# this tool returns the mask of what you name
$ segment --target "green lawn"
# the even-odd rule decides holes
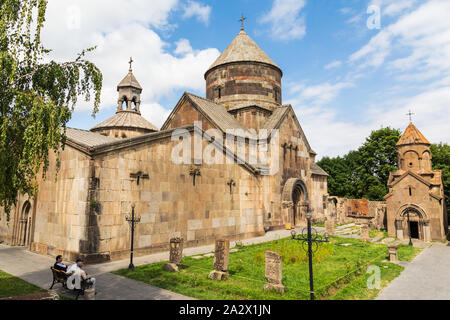
[[[0,299],[10,297],[20,296],[37,292],[46,291],[38,287],[23,280],[13,276],[1,270],[0,271]]]
[[[253,300],[274,299],[309,299],[309,280],[307,259],[299,243],[288,238],[261,244],[243,247],[237,252],[230,254],[229,272],[230,276],[224,281],[214,281],[207,278],[208,274],[213,268],[213,257],[204,257],[200,259],[185,257],[179,273],[171,273],[163,270],[164,262],[136,267],[133,273],[127,269],[119,270],[114,273],[188,296],[200,299],[249,299]],[[315,255],[314,262],[314,275],[316,295],[317,299],[373,299],[380,291],[376,289],[367,289],[366,281],[369,276],[366,272],[368,265],[374,265],[379,266],[381,271],[381,288],[401,273],[403,266],[383,262],[387,257],[387,245],[365,243],[355,239],[331,237],[331,243],[322,245]],[[266,282],[264,274],[264,250],[271,250],[280,253],[283,257],[283,283],[286,288],[284,295],[273,292],[264,292],[263,287]],[[401,245],[399,249],[399,260],[411,260],[420,250]],[[345,247],[341,244],[351,244]]]

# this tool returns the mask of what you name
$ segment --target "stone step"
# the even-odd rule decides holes
[[[349,224],[348,224],[336,227],[337,230],[338,228],[338,230],[347,228],[355,226],[355,223],[351,223]]]
[[[376,236],[375,238],[373,238],[371,242],[374,242],[372,243],[380,241],[384,236],[385,235],[380,235]]]

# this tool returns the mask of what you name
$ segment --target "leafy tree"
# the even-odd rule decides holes
[[[401,136],[401,131],[388,127],[373,131],[364,144],[358,149],[359,157],[359,168],[361,173],[362,183],[362,196],[372,200],[383,200],[383,198],[388,192],[387,184],[390,173],[397,170],[397,151],[396,144],[399,140]]]
[[[444,187],[444,191],[446,196],[447,208],[450,204],[450,146],[447,144],[439,143],[441,144],[432,144],[431,147],[432,157],[432,161],[433,169],[442,171],[442,176]]]
[[[329,174],[329,193],[337,196],[351,198],[366,198],[370,200],[383,200],[383,196],[388,193],[387,182],[389,177],[389,173],[396,170],[397,158],[397,153],[396,144],[400,138],[401,134],[399,130],[388,127],[373,131],[362,146],[357,151],[351,151],[343,157],[331,158],[326,157],[317,163]]]
[[[79,95],[84,96],[87,102],[93,92],[93,115],[97,112],[100,101],[100,95],[102,84],[102,74],[94,64],[84,59],[85,54],[94,48],[82,51],[73,62],[57,63],[53,61],[44,64],[44,59],[50,51],[44,48],[41,43],[41,31],[45,21],[47,0],[0,0],[0,204],[7,214],[17,200],[18,192],[34,196],[37,191],[36,176],[41,169],[44,179],[49,163],[49,151],[52,150],[58,155],[65,142],[65,129]]]

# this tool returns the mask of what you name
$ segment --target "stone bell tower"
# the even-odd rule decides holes
[[[102,122],[91,129],[92,132],[96,132],[103,135],[123,139],[130,138],[135,136],[158,131],[158,128],[141,116],[140,108],[142,88],[132,72],[132,61],[131,57],[129,63],[130,65],[128,73],[122,81],[118,84],[117,89],[119,96],[117,109],[115,115]]]
[[[133,74],[132,69],[132,63],[133,61],[131,57],[129,63],[130,64],[129,71],[125,78],[121,81],[117,87],[117,90],[119,94],[118,105],[117,111],[133,111],[140,114],[140,105],[141,103],[140,96],[142,92],[142,88],[141,86]]]
[[[389,235],[404,239],[412,238],[427,241],[435,240],[440,241],[444,240],[448,232],[448,221],[442,174],[441,170],[433,170],[430,143],[411,122],[397,143],[398,157],[398,170],[391,173],[388,181],[389,193],[385,196],[387,207],[387,225]]]

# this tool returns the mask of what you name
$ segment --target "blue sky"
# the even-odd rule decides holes
[[[406,114],[410,109],[415,113],[414,122],[426,137],[433,142],[449,142],[450,70],[450,0],[273,0],[154,0],[150,1],[128,0],[69,0],[65,1],[49,0],[47,24],[43,37],[45,46],[54,50],[49,58],[61,61],[73,59],[75,53],[89,46],[98,45],[98,49],[89,58],[100,67],[104,75],[104,85],[101,110],[94,120],[91,116],[91,105],[80,100],[69,126],[88,129],[114,114],[117,97],[115,87],[126,74],[130,55],[134,60],[134,73],[144,89],[142,96],[142,113],[151,123],[160,126],[185,90],[204,96],[204,72],[240,31],[240,13],[246,17],[245,30],[253,39],[283,70],[283,102],[292,104],[310,143],[319,156],[344,154],[360,145],[371,130],[386,126],[405,129],[409,121]],[[381,23],[377,29],[376,17],[380,17]]]

